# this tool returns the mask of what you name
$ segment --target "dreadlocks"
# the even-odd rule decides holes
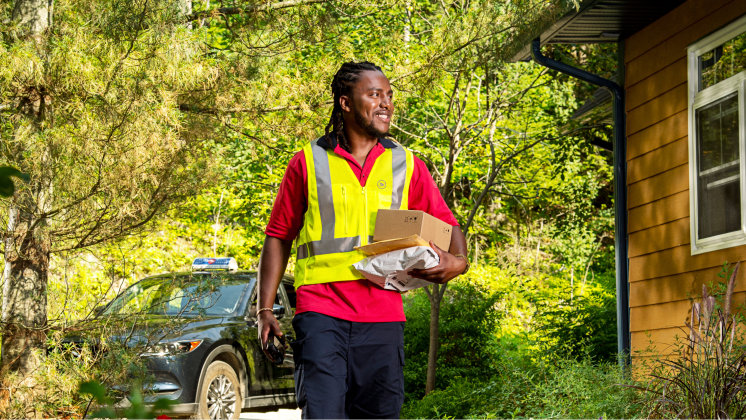
[[[325,128],[325,135],[328,139],[330,132],[335,133],[339,145],[348,152],[351,152],[348,141],[345,136],[344,131],[344,125],[342,109],[340,105],[340,97],[344,95],[349,95],[354,85],[359,81],[361,73],[365,71],[377,71],[383,73],[380,67],[370,62],[365,61],[363,62],[347,62],[342,65],[335,75],[332,81],[331,86],[334,103],[332,113],[329,122]]]

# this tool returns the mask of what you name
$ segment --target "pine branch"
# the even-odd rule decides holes
[[[188,18],[190,21],[207,18],[220,16],[276,10],[301,6],[328,2],[330,0],[288,0],[272,3],[266,3],[257,5],[241,7],[226,7],[205,11],[198,12],[191,14]]]

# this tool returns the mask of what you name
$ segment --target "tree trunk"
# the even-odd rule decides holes
[[[439,323],[440,305],[447,286],[447,284],[438,285],[434,284],[431,292],[425,287],[430,303],[431,312],[430,317],[430,334],[428,358],[426,386],[425,394],[428,394],[435,389],[438,351],[439,343]]]
[[[9,208],[8,223],[5,242],[3,279],[1,363],[3,373],[18,373],[23,379],[23,384],[33,386],[30,376],[40,365],[45,349],[47,317],[47,292],[50,246],[49,239],[44,231],[45,222],[36,218],[48,205],[51,194],[50,186],[43,183],[43,174],[30,185],[18,189]],[[51,23],[54,0],[17,0],[13,7],[12,18],[19,28],[18,38],[32,37],[38,45]],[[36,121],[37,128],[45,115],[45,108],[49,106],[50,100],[44,93],[38,92],[22,100],[25,117]],[[20,150],[17,155],[22,156],[24,151]]]
[[[28,376],[40,366],[45,346],[46,334],[44,330],[47,323],[47,287],[49,260],[49,242],[39,227],[29,230],[34,220],[30,213],[21,210],[17,204],[10,208],[8,227],[8,236],[5,242],[5,268],[3,274],[3,298],[2,319],[3,323],[1,359],[3,372],[19,373],[24,379],[25,384],[33,386],[28,380]],[[20,194],[29,194],[27,189]]]
[[[12,20],[17,23],[24,36],[38,37],[51,25],[53,6],[53,0],[17,0],[14,6],[12,14]]]

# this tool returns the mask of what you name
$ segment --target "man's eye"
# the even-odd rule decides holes
[[[372,95],[376,97],[380,95],[377,93],[372,93],[374,94]]]

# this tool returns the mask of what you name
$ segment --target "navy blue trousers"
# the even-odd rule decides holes
[[[305,312],[295,316],[292,323],[298,340],[291,343],[294,352],[296,397],[304,419],[394,418],[398,418],[404,398],[403,371],[404,362],[403,339],[404,322],[366,323],[348,321],[312,312]]]

